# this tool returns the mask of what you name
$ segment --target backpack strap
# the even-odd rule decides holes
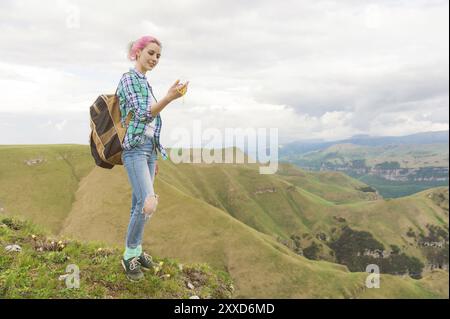
[[[115,95],[117,95],[119,85],[118,85],[115,92]],[[129,72],[124,72],[126,73],[123,73],[122,77],[127,73]]]
[[[152,88],[148,83],[149,89],[150,87],[150,92],[152,96],[155,100],[157,102],[158,102],[156,98],[153,93]]]

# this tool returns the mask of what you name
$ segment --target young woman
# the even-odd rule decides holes
[[[135,66],[122,76],[118,86],[117,93],[119,100],[122,123],[125,127],[125,120],[131,111],[131,116],[122,145],[123,149],[122,158],[132,190],[132,201],[130,219],[126,238],[124,255],[121,262],[129,279],[134,281],[143,278],[143,270],[152,268],[152,260],[151,256],[143,252],[141,244],[145,225],[155,212],[158,204],[158,197],[155,193],[153,186],[155,176],[158,170],[157,159],[157,151],[159,151],[163,159],[167,159],[166,151],[160,143],[160,135],[162,123],[160,113],[169,103],[183,95],[187,88],[188,83],[180,84],[178,80],[170,87],[165,97],[158,102],[152,100],[153,93],[145,74],[155,68],[161,56],[161,44],[156,38],[149,36],[144,36],[130,44],[128,56],[131,61],[135,61]]]

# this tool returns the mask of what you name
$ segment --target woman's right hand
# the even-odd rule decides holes
[[[180,80],[177,80],[169,89],[167,94],[167,98],[171,101],[172,101],[184,95],[185,94],[180,93],[181,90],[182,92],[185,87],[187,89],[189,82],[188,80],[185,84],[179,84]]]

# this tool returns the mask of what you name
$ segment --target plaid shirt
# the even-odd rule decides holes
[[[155,127],[154,134],[156,146],[165,161],[168,157],[164,148],[160,143],[160,135],[162,124],[160,113],[155,117],[151,116],[150,108],[152,101],[150,95],[153,95],[151,86],[148,84],[146,76],[132,67],[129,72],[125,73],[122,77],[119,83],[116,94],[118,95],[121,115],[121,122],[124,128],[126,126],[125,120],[129,112],[133,114],[130,120],[123,142],[122,146],[124,150],[129,150],[143,142],[144,134],[151,122],[155,119]]]

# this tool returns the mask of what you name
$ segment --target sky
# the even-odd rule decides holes
[[[121,75],[135,65],[126,58],[128,43],[144,35],[152,35],[162,42],[161,59],[156,68],[146,74],[158,100],[162,98],[175,80],[190,81],[188,95],[169,104],[161,113],[163,124],[161,139],[164,146],[173,146],[180,128],[189,134],[199,122],[203,129],[214,128],[224,132],[226,128],[261,129],[278,128],[279,144],[311,139],[338,140],[359,134],[399,136],[427,131],[449,130],[449,1],[425,0],[409,0],[269,1],[154,0],[150,1],[2,0],[0,4],[0,144],[41,144],[66,143],[89,144],[89,107],[100,94],[114,93]]]

